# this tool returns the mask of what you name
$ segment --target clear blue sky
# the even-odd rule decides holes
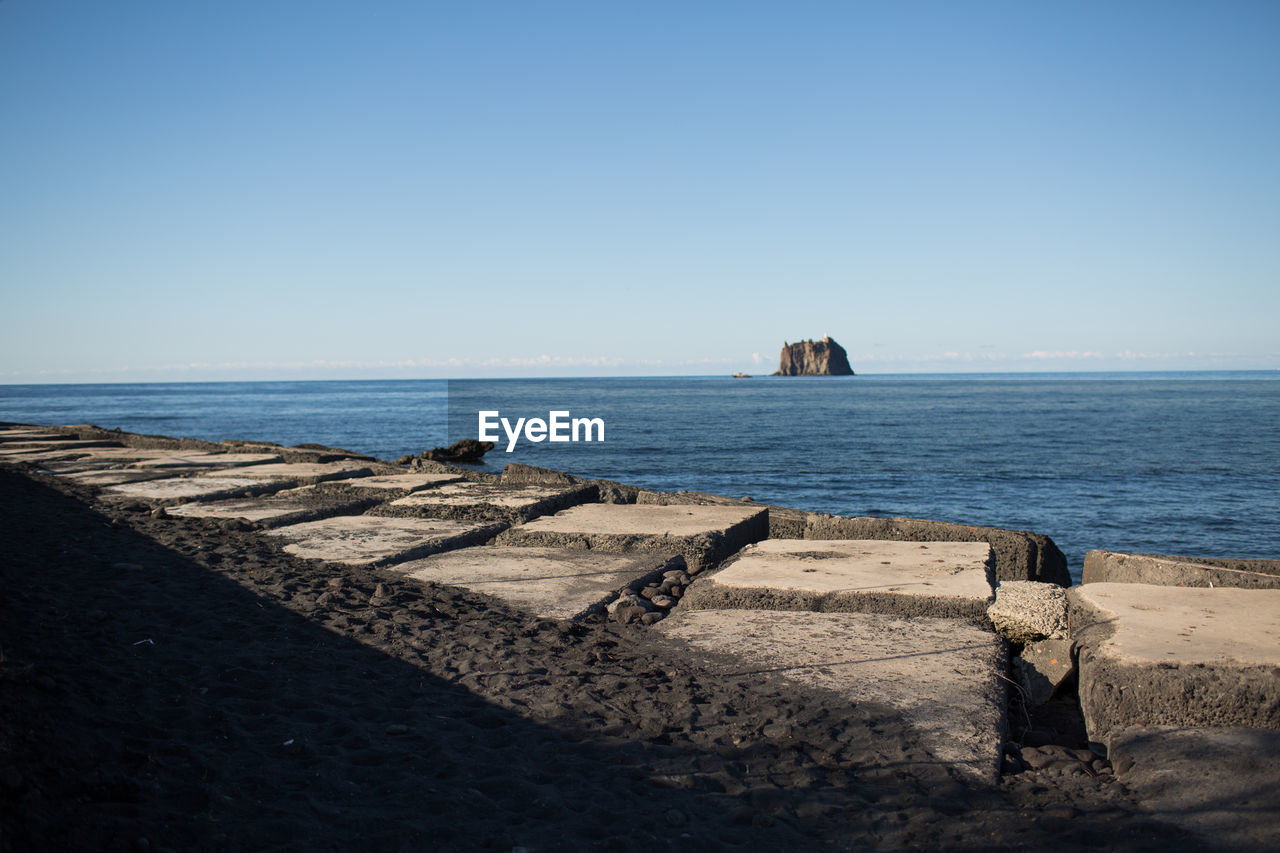
[[[377,2],[4,0],[0,11],[0,382],[718,373],[773,370],[782,341],[830,334],[845,345],[858,372],[1280,368],[1280,2]]]

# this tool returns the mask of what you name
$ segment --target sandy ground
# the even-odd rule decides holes
[[[686,651],[642,627],[551,622],[522,616],[478,595],[359,569],[340,569],[291,557],[240,523],[152,517],[144,506],[91,509],[86,488],[0,467],[0,850],[219,851],[636,850],[1057,849],[1188,850],[1186,835],[1142,817],[1121,784],[1061,765],[1009,774],[996,788],[972,787],[932,760],[908,726],[886,708],[855,706],[763,676],[719,676]]]

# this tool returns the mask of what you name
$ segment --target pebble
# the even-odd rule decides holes
[[[151,510],[150,515],[152,519],[163,519],[168,517],[168,516],[163,506],[159,506]]]
[[[664,614],[655,611],[645,613],[639,618],[642,625],[651,625],[662,619]]]
[[[676,602],[674,598],[668,595],[664,595],[658,594],[649,600],[658,608],[668,609],[674,606]]]

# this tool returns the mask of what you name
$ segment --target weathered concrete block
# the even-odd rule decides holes
[[[168,478],[174,476],[170,469],[149,471],[115,468],[93,468],[77,466],[73,468],[59,468],[43,471],[84,485],[100,487]]]
[[[1067,605],[1066,590],[1060,586],[1030,581],[1002,581],[996,587],[995,600],[987,610],[987,614],[997,631],[1010,640],[1021,643],[1027,643],[1049,638],[1065,638],[1067,634]]]
[[[880,706],[903,717],[919,735],[934,759],[991,782],[998,776],[1005,725],[1005,694],[1002,676],[1007,664],[1007,643],[990,631],[956,620],[925,617],[906,618],[884,614],[754,610],[687,610],[679,606],[670,617],[658,623],[657,629],[690,645],[696,652],[713,653],[708,665],[739,673],[776,672],[800,685],[835,691],[854,704]]]
[[[1042,705],[1050,700],[1054,694],[1076,671],[1074,643],[1067,639],[1047,639],[1027,644],[1020,655],[1015,659],[1015,667],[1020,683],[1026,692],[1027,701],[1034,706]]]
[[[767,510],[753,507],[632,505],[628,504],[583,504],[505,531],[498,539],[498,544],[533,545],[612,552],[640,552],[677,553],[684,556],[692,574],[714,564],[748,544],[765,538],[768,530]]]
[[[289,483],[236,476],[209,476],[207,477],[173,478],[119,484],[105,488],[100,495],[106,499],[120,498],[131,499],[140,499],[164,503],[179,502],[191,500],[212,500],[265,493],[286,487]]]
[[[1194,587],[1223,587],[1261,589],[1280,589],[1280,560],[1258,560],[1174,557],[1160,555],[1119,553],[1093,549],[1086,556],[1082,576],[1082,584],[1109,582]]]
[[[1069,633],[1079,646],[1079,688],[1081,704],[1090,739],[1104,743],[1114,730],[1133,725],[1218,726],[1241,725],[1280,729],[1280,590],[1204,589],[1131,584],[1091,583],[1069,589]]]
[[[0,443],[42,441],[56,441],[64,439],[68,436],[38,428],[10,428],[0,430]]]
[[[331,480],[337,480],[370,475],[374,473],[370,466],[364,463],[348,461],[332,461],[323,463],[305,462],[278,462],[263,464],[255,464],[236,471],[236,475],[259,479],[267,479],[285,482],[295,485],[313,484]]]
[[[197,452],[187,453],[150,454],[134,463],[133,467],[144,469],[155,468],[226,468],[250,466],[260,466],[264,463],[280,462],[280,456],[269,453],[226,453]]]
[[[874,540],[838,540],[770,539],[747,547],[712,575],[701,577],[687,590],[681,607],[700,609],[746,609],[877,612],[894,614],[968,618],[982,623],[992,595],[990,579],[990,547],[985,543],[921,543]]]
[[[411,494],[382,505],[374,513],[387,516],[501,520],[510,523],[525,521],[595,499],[597,490],[591,485],[568,486],[558,485],[508,485],[504,483],[454,482]]]
[[[1153,817],[1199,835],[1207,847],[1224,850],[1255,851],[1274,849],[1280,836],[1280,732],[1253,728],[1185,728],[1161,726],[1136,726],[1118,730],[1110,737],[1109,756],[1118,778]]]
[[[263,533],[287,542],[283,550],[299,557],[353,565],[388,565],[422,557],[438,552],[480,544],[491,538],[503,528],[501,524],[469,524],[451,520],[386,518],[363,515],[359,516],[341,516],[282,527]]]
[[[780,539],[796,539],[803,538],[805,525],[810,513],[794,509],[764,504],[757,504],[747,498],[734,498],[701,492],[689,491],[667,492],[644,490],[639,490],[636,495],[635,503],[657,505],[693,505],[752,506],[766,508],[769,513],[769,538]]]
[[[996,580],[1029,580],[1055,584],[1065,587],[1072,584],[1065,558],[1050,538],[1041,534],[990,527],[979,527],[915,519],[862,517],[833,517],[811,514],[807,518],[804,535],[805,539],[875,539],[928,542],[941,541],[983,541],[989,544],[996,557],[995,572]]]
[[[499,598],[514,608],[545,618],[570,619],[599,611],[622,591],[661,577],[663,572],[684,568],[684,561],[678,557],[656,554],[631,555],[540,547],[481,546],[462,549],[396,565],[394,569],[416,579],[465,588]]]
[[[81,451],[104,448],[121,448],[121,442],[98,440],[57,438],[48,440],[11,441],[0,445],[0,456],[9,456],[20,457],[28,455],[52,452]]]
[[[118,447],[116,448],[98,448],[87,450],[81,454],[77,454],[76,461],[82,464],[97,463],[104,465],[120,465],[165,458],[172,456],[172,450],[150,449],[127,447]],[[207,468],[207,466],[193,465],[188,469]],[[162,467],[153,470],[165,471]]]
[[[524,485],[573,487],[582,485],[586,482],[580,478],[560,471],[515,463],[511,463],[504,467],[501,478],[503,484],[515,486]]]
[[[376,504],[376,499],[334,496],[312,493],[285,492],[271,496],[223,501],[193,502],[168,508],[167,513],[172,516],[223,519],[237,518],[269,528],[342,515],[357,514]]]
[[[458,474],[423,471],[357,477],[326,481],[315,485],[317,489],[326,492],[349,492],[355,494],[379,495],[385,498],[399,497],[437,486],[460,481],[462,477]]]

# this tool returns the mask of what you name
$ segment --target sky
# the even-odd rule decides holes
[[[860,373],[1280,368],[1280,3],[1267,2],[873,2],[433,2],[0,0],[0,383],[769,373],[784,342],[832,335]]]

